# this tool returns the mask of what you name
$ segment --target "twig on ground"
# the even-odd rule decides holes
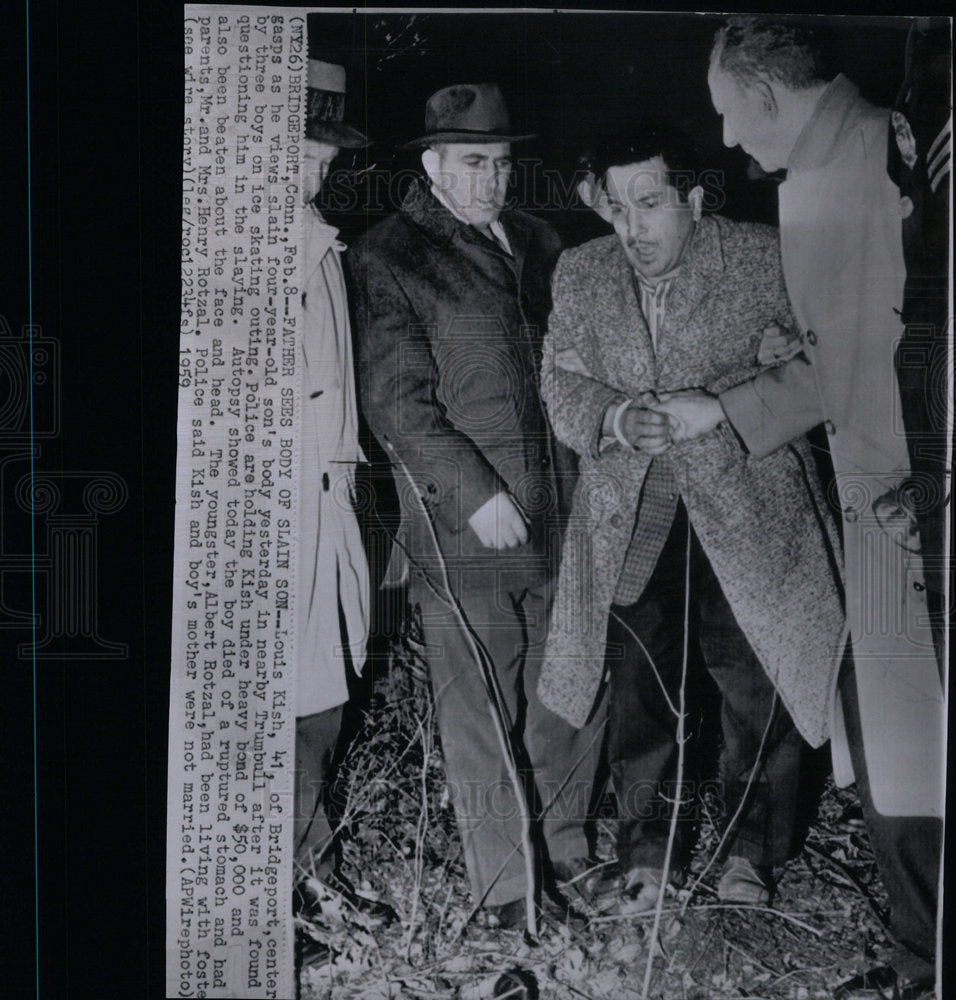
[[[725,945],[736,952],[750,963],[758,966],[767,972],[775,976],[782,977],[782,974],[776,969],[755,957],[738,945],[727,939],[724,940]]]
[[[429,817],[427,780],[429,764],[432,750],[425,725],[421,719],[417,719],[417,734],[422,747],[423,758],[420,773],[420,794],[421,804],[416,826],[416,833],[414,854],[412,911],[407,925],[405,950],[406,960],[410,960],[411,949],[416,930],[416,918],[421,905],[422,885],[424,870],[424,855],[425,833]]]
[[[446,892],[444,901],[438,915],[438,922],[435,936],[439,942],[442,940],[445,919],[454,891],[454,885],[449,885]]]
[[[838,860],[827,854],[808,841],[805,845],[807,852],[821,859],[824,863],[833,868],[848,881],[851,887],[866,900],[873,914],[886,933],[891,933],[888,921],[882,910],[865,887],[861,884],[852,871]]]
[[[840,968],[843,963],[835,962],[820,966],[805,967],[791,970],[778,976],[779,977],[767,985],[771,987],[777,986],[781,982],[793,976],[808,973],[812,973],[821,974],[827,970]]]
[[[701,904],[694,908],[700,910],[744,910],[761,912],[777,916],[811,933],[818,938],[825,936],[823,931],[809,924],[788,912],[769,907],[750,904],[728,903],[716,903],[714,904]]]
[[[693,912],[705,910],[750,910],[757,911],[780,917],[804,929],[818,937],[824,937],[823,931],[808,924],[789,912],[762,906],[750,904],[726,903],[704,903],[695,905],[689,909]],[[642,919],[640,915],[613,915],[592,917],[590,923],[597,926],[621,922],[630,922]],[[687,909],[686,903],[680,906],[665,908],[661,910],[661,914],[685,916]],[[643,918],[650,919],[650,912]]]
[[[668,883],[682,796],[684,769],[685,727],[686,713],[686,683],[689,652],[690,555],[691,545],[691,529],[688,521],[686,544],[685,581],[684,635],[680,686],[678,702],[676,739],[678,751],[676,785],[677,789],[671,813],[668,835],[661,875],[661,885],[655,907],[651,937],[648,943],[648,951],[640,1000],[647,1000],[653,970],[654,954],[659,941],[660,924],[666,887]],[[655,673],[660,681],[659,675],[655,667]]]
[[[687,974],[692,974],[694,970],[706,953],[711,941],[716,933],[716,927],[712,925],[703,944],[698,950],[697,956],[692,964],[687,970]],[[673,963],[673,958],[668,967],[668,972],[672,971]]]
[[[767,720],[747,782],[735,812],[725,824],[717,844],[713,849],[704,867],[686,890],[686,897],[684,903],[685,910],[693,894],[700,885],[721,853],[736,824],[748,802],[749,797],[774,719],[774,714],[779,699],[775,690]]]

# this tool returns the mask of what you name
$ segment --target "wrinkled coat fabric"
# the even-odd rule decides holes
[[[363,459],[357,436],[357,418],[351,338],[345,287],[340,255],[345,248],[336,238],[338,231],[325,223],[315,209],[308,209],[305,220],[305,264],[302,356],[304,361],[299,489],[300,493],[297,606],[297,659],[300,665],[295,715],[306,716],[347,702],[348,696],[346,671],[349,664],[360,672],[364,663],[368,630],[369,580],[365,551],[353,504],[355,464]]]
[[[889,113],[866,102],[851,82],[840,75],[829,85],[795,147],[779,195],[782,254],[787,287],[811,364],[797,360],[722,394],[720,402],[753,455],[765,455],[822,421],[826,423],[843,521],[847,615],[851,638],[867,767],[876,808],[886,815],[942,815],[944,746],[943,693],[928,620],[924,578],[917,540],[893,514],[892,491],[909,476],[910,467],[893,355],[903,332],[900,315],[905,277],[899,192],[885,172]],[[834,712],[834,767],[841,784],[853,780],[839,711]]]
[[[780,267],[778,236],[770,227],[736,223],[717,217],[705,217],[699,224],[672,285],[655,353],[635,292],[632,271],[616,235],[596,240],[561,255],[553,281],[554,306],[544,349],[542,392],[557,436],[580,454],[581,468],[565,542],[552,623],[539,690],[543,703],[575,724],[584,721],[601,678],[608,611],[632,532],[649,456],[614,446],[598,451],[603,412],[617,399],[702,385],[715,393],[756,373],[758,347],[764,325],[790,317]],[[672,446],[663,458],[670,464],[690,518],[737,621],[804,738],[816,747],[829,736],[829,704],[835,679],[843,618],[834,571],[834,537],[807,443],[801,440],[760,460],[747,454],[726,424],[706,436]],[[562,360],[576,351],[574,371]]]

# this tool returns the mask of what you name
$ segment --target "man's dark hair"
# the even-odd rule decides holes
[[[665,166],[667,183],[676,189],[682,200],[686,200],[690,191],[698,182],[700,171],[698,151],[690,139],[677,129],[663,123],[649,123],[634,127],[586,151],[579,159],[579,168],[593,173],[598,180],[603,181],[608,170],[613,167],[642,163],[660,157]]]
[[[776,80],[793,90],[804,90],[832,78],[828,68],[827,46],[828,40],[823,28],[807,21],[751,16],[732,17],[716,34],[710,60],[742,84],[748,85],[758,78]]]

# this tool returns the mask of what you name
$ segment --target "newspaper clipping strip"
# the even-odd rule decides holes
[[[298,433],[301,372],[297,339],[301,250],[298,181],[306,55],[305,16],[295,10],[187,5],[183,38],[185,61],[181,314],[175,554],[168,785],[166,970],[167,997],[289,997],[294,994],[291,913],[294,734],[294,540],[297,536]]]

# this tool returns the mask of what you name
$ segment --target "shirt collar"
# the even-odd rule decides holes
[[[324,244],[340,252],[346,249],[345,244],[338,240],[339,229],[327,223],[316,205],[310,202],[307,207],[305,224],[310,242],[315,245]]]
[[[450,212],[459,221],[467,225],[472,225],[456,208],[438,187],[432,182],[430,189],[432,194],[440,204]],[[499,218],[489,225],[489,229],[500,242],[508,253],[512,254],[511,247]]]
[[[652,292],[663,286],[666,289],[681,270],[681,264],[676,268],[664,275],[658,277],[656,281],[652,283],[647,280],[635,269],[634,274],[636,280],[641,287]]]

